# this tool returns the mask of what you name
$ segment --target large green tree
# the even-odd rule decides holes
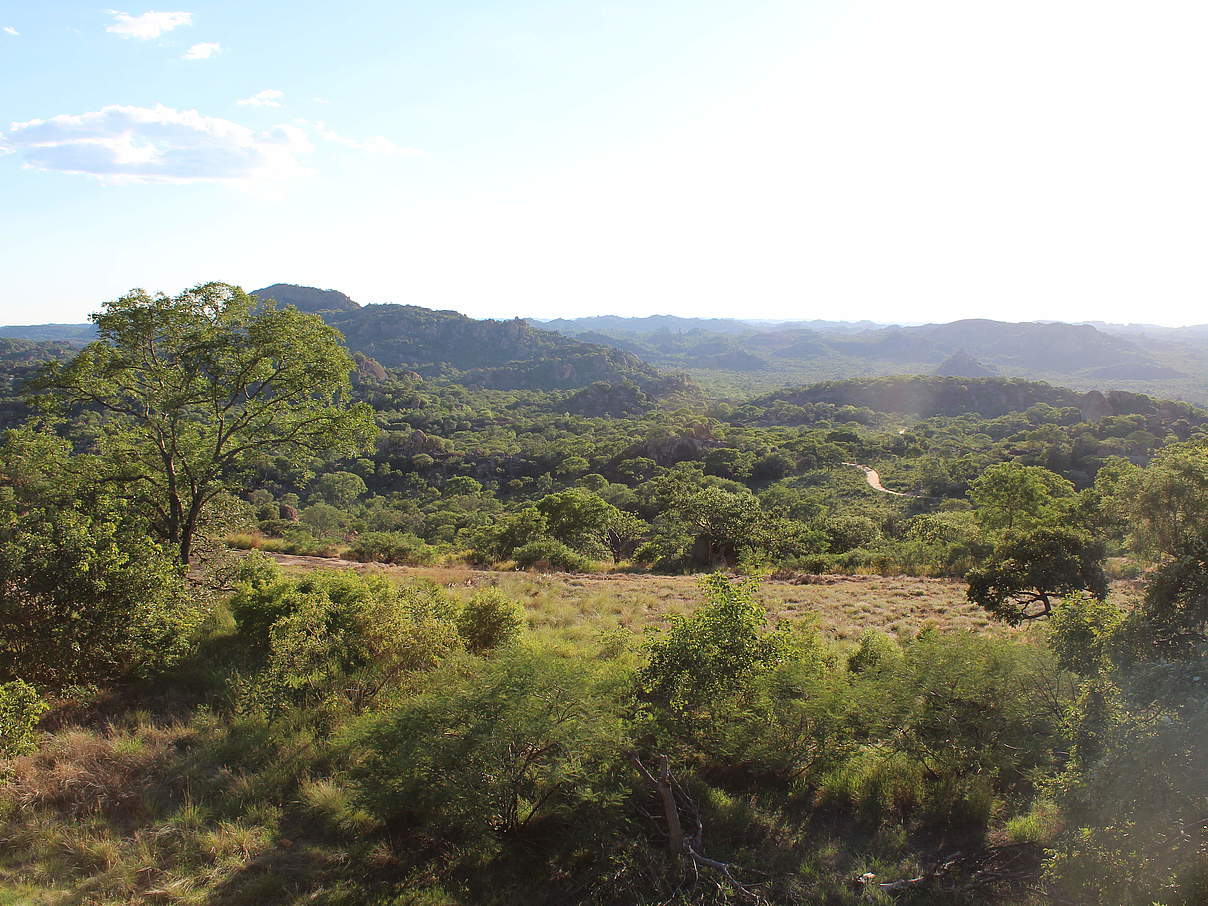
[[[580,488],[572,488],[565,491],[547,495],[538,502],[537,508],[547,519],[550,534],[573,549],[588,556],[600,557],[606,554],[609,528],[620,515],[619,510],[594,493]]]
[[[967,574],[967,599],[986,608],[999,618],[1011,624],[1047,616],[1052,612],[1054,599],[1084,591],[1099,599],[1105,598],[1108,590],[1107,580],[1102,567],[1104,548],[1102,543],[1081,531],[1062,527],[1043,527],[1028,531],[1011,533],[1002,538],[985,561]]]
[[[1131,532],[1131,541],[1135,548],[1159,560],[1202,548],[1208,539],[1208,442],[1173,444],[1161,450],[1147,468],[1122,471],[1107,502],[1108,508],[1122,515]]]
[[[1059,519],[1064,510],[1073,505],[1075,497],[1074,488],[1069,481],[1043,467],[1021,465],[1013,461],[990,466],[971,486],[967,495],[975,506],[978,520],[987,531],[1006,533],[1034,528],[1044,523]]]
[[[102,481],[124,485],[134,501],[146,508],[151,529],[188,564],[208,507],[266,456],[297,462],[310,454],[329,451],[350,454],[365,447],[377,431],[369,405],[349,403],[351,361],[338,332],[316,316],[263,303],[230,284],[208,283],[173,297],[136,290],[108,304],[94,317],[101,338],[64,365],[51,365],[38,383],[42,393],[38,401],[52,411],[76,414],[92,411],[102,419],[93,441],[97,472]]]

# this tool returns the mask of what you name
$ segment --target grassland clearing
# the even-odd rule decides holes
[[[463,599],[482,587],[495,587],[526,606],[531,630],[577,638],[622,627],[638,633],[665,625],[670,617],[690,614],[701,602],[698,576],[612,572],[587,573],[496,571],[454,567],[410,567],[373,564],[330,558],[270,554],[288,573],[322,569],[348,569],[364,572],[378,572],[401,579],[420,578],[432,581]],[[758,596],[772,621],[814,618],[824,635],[839,641],[856,640],[870,628],[908,639],[929,624],[945,630],[961,630],[994,634],[1017,632],[992,619],[982,608],[965,600],[965,583],[954,579],[900,576],[836,575],[777,576],[761,579]],[[1123,580],[1112,583],[1113,594],[1126,601],[1137,593],[1135,582]]]

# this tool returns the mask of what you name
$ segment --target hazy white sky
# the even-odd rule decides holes
[[[556,3],[346,3],[338,14],[288,3],[197,2],[172,11],[104,13],[74,2],[0,5],[0,262],[5,278],[0,324],[79,320],[99,302],[135,286],[172,291],[213,278],[255,287],[281,280],[341,289],[359,301],[401,301],[484,316],[572,316],[604,313],[919,321],[974,317],[1203,323],[1208,285],[1208,118],[1208,4],[1190,2],[912,0]]]

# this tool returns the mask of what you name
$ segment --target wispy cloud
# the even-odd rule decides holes
[[[314,149],[304,130],[292,125],[279,125],[259,132],[228,120],[164,106],[146,107],[112,105],[81,115],[64,115],[12,124],[7,134],[0,137],[0,144],[22,155],[29,168],[92,176],[110,183],[262,182],[296,174],[304,170],[297,157]]]
[[[15,28],[11,26],[4,26],[2,30],[5,33],[11,36],[19,36],[20,32]]]
[[[115,20],[114,24],[107,27],[106,31],[124,37],[146,40],[153,39],[180,26],[192,25],[192,13],[180,11],[172,12],[160,12],[152,10],[136,16],[114,10],[106,10]]]
[[[203,60],[208,59],[222,52],[222,46],[217,42],[205,42],[192,45],[181,58],[187,60]]]
[[[240,106],[263,107],[281,107],[281,101],[284,97],[284,92],[277,89],[265,89],[245,98],[241,99],[236,102]]]
[[[311,126],[322,139],[354,149],[371,153],[396,156],[423,156],[426,152],[420,149],[401,146],[391,140],[381,136],[375,136],[365,139],[354,139],[343,135],[328,127],[326,123],[322,121],[311,122],[306,120],[297,120],[298,124]]]

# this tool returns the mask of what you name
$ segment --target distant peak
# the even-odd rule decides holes
[[[262,299],[272,299],[282,305],[291,305],[304,312],[314,313],[328,311],[356,311],[360,306],[343,293],[332,289],[322,289],[291,284],[278,283],[261,289],[255,290],[253,294]]]
[[[990,377],[995,375],[994,371],[984,365],[962,348],[951,355],[935,369],[934,374],[938,376],[965,377]]]

